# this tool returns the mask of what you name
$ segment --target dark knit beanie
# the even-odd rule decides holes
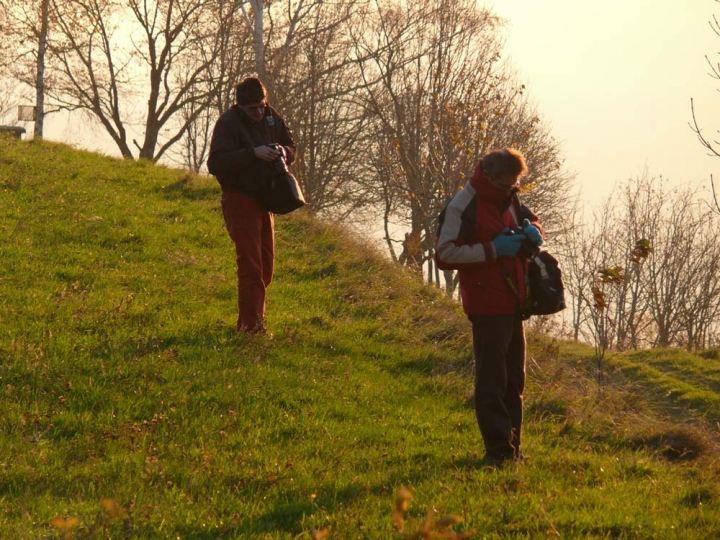
[[[250,77],[245,79],[236,86],[236,101],[238,105],[246,105],[260,103],[266,100],[267,94],[265,87],[258,77]]]

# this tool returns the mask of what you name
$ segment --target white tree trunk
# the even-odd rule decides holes
[[[264,25],[263,0],[252,0],[253,7],[255,12],[254,25],[254,43],[257,75],[262,81],[265,75],[264,56],[264,42],[263,35]]]
[[[253,20],[251,21],[244,4],[244,0],[238,0],[238,5],[242,12],[249,30],[253,35],[256,71],[258,76],[262,81],[265,75],[264,58],[264,41],[263,37],[264,23],[264,0],[249,0],[253,11]]]

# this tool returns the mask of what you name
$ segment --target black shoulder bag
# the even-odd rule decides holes
[[[530,315],[547,315],[556,313],[566,308],[564,293],[564,285],[562,281],[562,274],[557,259],[546,251],[542,250],[528,261],[528,271],[527,280],[530,297]]]
[[[545,250],[537,249],[536,253],[528,258],[528,271],[525,278],[526,292],[526,300],[524,308],[523,318],[528,318],[533,315],[548,315],[556,313],[566,308],[564,293],[564,285],[562,279],[562,273],[557,259]],[[529,214],[526,208],[520,204],[519,199],[515,195],[514,200],[518,221],[522,222]]]
[[[283,156],[279,156],[271,165],[273,170],[268,176],[262,186],[262,188],[258,195],[258,200],[271,212],[275,214],[287,214],[305,205],[305,200],[299,184],[296,178],[292,175],[288,169]],[[271,146],[280,146],[278,145],[268,145]]]

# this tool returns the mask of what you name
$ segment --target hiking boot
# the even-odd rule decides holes
[[[486,464],[490,466],[494,466],[498,467],[503,465],[508,462],[516,461],[515,455],[507,453],[509,454],[485,454],[483,461]]]

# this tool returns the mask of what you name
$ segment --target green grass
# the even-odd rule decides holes
[[[626,354],[616,359],[612,363],[622,368],[627,374],[631,374],[640,382],[644,383],[645,388],[667,403],[668,409],[676,408],[682,412],[690,409],[699,415],[703,415],[712,423],[719,425],[720,421],[720,361],[715,353],[702,356],[679,350],[659,349],[650,351],[640,351]]]
[[[618,355],[608,361],[609,375],[598,385],[592,348],[530,334],[525,434],[527,461],[498,469],[481,464],[482,445],[471,406],[472,372],[469,325],[458,305],[388,262],[365,242],[304,212],[277,218],[277,273],[269,292],[269,326],[274,339],[253,339],[235,335],[235,273],[232,246],[224,230],[215,180],[139,162],[120,161],[50,143],[25,143],[0,137],[0,538],[313,538],[404,538],[393,523],[394,499],[404,485],[414,496],[404,517],[406,535],[415,537],[427,516],[456,515],[463,519],[451,529],[472,538],[710,538],[720,529],[720,467],[717,458],[717,357],[665,351]]]

